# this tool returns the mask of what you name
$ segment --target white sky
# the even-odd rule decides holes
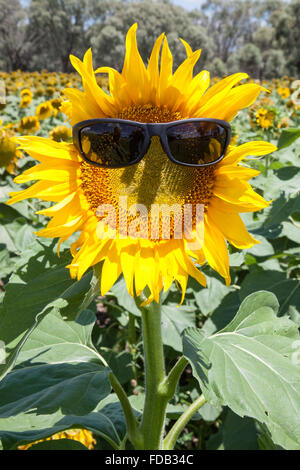
[[[204,2],[204,0],[172,0],[172,3],[181,6],[186,9],[192,9],[199,8]]]
[[[197,8],[203,4],[204,2],[204,0],[172,0],[172,3],[181,6],[186,9],[192,9]],[[28,5],[30,1],[31,0],[20,0],[23,5]]]

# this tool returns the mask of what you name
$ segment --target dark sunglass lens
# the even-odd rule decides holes
[[[198,165],[214,163],[221,157],[225,150],[227,134],[226,129],[217,123],[209,122],[188,122],[181,124],[175,125],[169,128],[167,132],[168,144],[173,158],[179,163],[183,163],[197,166]]]
[[[145,134],[143,129],[138,126],[122,123],[116,123],[110,122],[108,123],[97,123],[83,128],[80,132],[80,145],[86,159],[92,162],[111,168],[126,166],[135,163],[138,159],[143,145]]]

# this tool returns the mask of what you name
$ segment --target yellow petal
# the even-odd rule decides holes
[[[261,172],[259,171],[254,169],[241,166],[224,165],[224,166],[220,165],[215,172],[216,180],[221,179],[222,179],[223,175],[227,175],[230,178],[236,178],[247,181],[260,174]]]
[[[186,50],[187,57],[191,56],[193,53],[191,46],[184,40],[181,37],[180,40],[183,44]]]
[[[204,239],[203,252],[210,266],[222,276],[225,280],[227,285],[231,284],[230,283],[229,262],[229,257],[226,243],[223,235],[217,227],[213,223],[207,214],[205,214],[205,224]]]
[[[144,63],[140,55],[138,50],[136,37],[137,23],[135,23],[129,30],[126,37],[126,52],[122,75],[126,81],[128,86],[128,91],[133,103],[138,105],[145,101],[149,95],[149,88],[148,77]]]
[[[277,150],[276,146],[270,143],[262,141],[251,141],[236,147],[231,147],[221,163],[228,165],[237,164],[247,156],[257,156],[266,155],[271,153]]]
[[[155,104],[156,102],[156,95],[158,87],[159,79],[159,58],[162,42],[164,38],[164,33],[162,33],[156,41],[155,43],[149,60],[147,69],[148,79],[150,86],[150,95],[149,97],[150,103]]]
[[[170,50],[168,44],[167,38],[165,36],[163,44],[161,58],[161,64],[157,100],[158,100],[156,104],[159,106],[163,105],[167,105],[165,98],[165,94],[169,81],[172,76],[173,62],[173,58]]]
[[[256,244],[260,243],[251,236],[246,229],[244,224],[239,215],[235,213],[231,213],[221,212],[217,206],[213,201],[209,207],[209,217],[216,227],[218,227],[224,236],[231,244],[240,249],[246,249],[251,247]]]

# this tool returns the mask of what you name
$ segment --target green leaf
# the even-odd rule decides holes
[[[36,236],[34,234],[34,228],[29,225],[26,224],[22,225],[20,229],[15,233],[14,240],[15,245],[18,251],[21,252],[29,246],[34,240]]]
[[[211,334],[225,327],[233,318],[240,304],[240,300],[238,292],[234,291],[225,296],[218,308],[214,311],[212,315],[207,319],[202,328],[202,330],[206,332],[206,334]]]
[[[8,251],[15,252],[17,251],[13,238],[7,229],[7,226],[5,225],[0,225],[0,236],[1,244],[5,245]]]
[[[134,377],[133,373],[132,364],[133,360],[132,356],[129,352],[123,351],[121,353],[117,353],[113,350],[101,351],[102,355],[117,378],[122,385],[130,381]]]
[[[124,278],[123,279],[123,275],[114,286],[111,288],[110,293],[114,295],[117,298],[118,304],[122,307],[128,312],[136,316],[140,317],[141,315],[140,311],[136,305],[135,301],[130,295],[128,292]]]
[[[52,450],[89,450],[80,442],[75,440],[69,439],[59,439],[55,440],[52,440],[41,442],[30,447],[30,450],[47,450],[45,451]]]
[[[214,422],[219,416],[222,410],[221,406],[215,407],[209,403],[205,403],[197,413],[195,413],[191,419],[193,421],[198,421],[202,419],[208,422]],[[167,418],[174,420],[176,420],[180,417],[183,412],[187,410],[187,405],[178,404],[174,405],[169,403],[166,410]]]
[[[283,222],[282,227],[283,225],[282,233],[281,231],[281,236],[285,236],[289,239],[293,241],[298,244],[299,244],[300,236],[300,228],[294,224],[290,222]]]
[[[281,149],[289,146],[297,140],[300,136],[300,129],[295,128],[292,128],[288,129],[284,129],[281,134],[278,143],[278,147],[279,151]]]
[[[254,235],[255,239],[260,242],[260,243],[247,250],[247,253],[249,253],[255,256],[262,257],[267,256],[271,256],[275,253],[273,247],[270,242],[268,242],[266,238],[260,235]]]
[[[198,284],[198,290],[194,290],[194,294],[196,302],[202,314],[208,315],[218,307],[221,303],[223,299],[233,289],[227,287],[223,282],[219,280],[214,277],[207,277],[208,285],[207,283],[207,288],[201,288]]]
[[[64,321],[59,314],[52,313],[47,315],[26,342],[18,358],[18,366],[3,379],[0,384],[1,403],[0,408],[0,417],[14,416],[20,413],[35,410],[40,414],[49,414],[59,409],[65,414],[83,415],[92,411],[102,399],[110,393],[110,386],[108,378],[110,370],[103,364],[103,360],[91,344],[91,332],[96,318],[92,312],[87,311],[84,316],[80,317],[82,324]]]
[[[288,196],[282,192],[279,198],[274,201],[269,208],[265,211],[267,216],[264,222],[264,227],[267,228],[271,227],[271,226],[280,224],[282,222],[287,220],[289,216],[295,212],[300,212],[300,193],[292,197]]]
[[[27,413],[23,413],[17,416],[0,420],[0,435],[4,449],[14,449],[20,445],[23,445],[37,440],[46,438],[56,433],[70,429],[84,428],[91,431],[112,444],[112,446],[116,448],[122,440],[126,432],[126,425],[124,416],[119,403],[112,403],[104,404],[104,399],[96,410],[84,416],[64,415],[59,410],[55,413],[38,415]]]
[[[229,406],[237,415],[253,417],[267,426],[275,443],[287,449],[300,449],[300,367],[299,363],[300,345],[298,330],[296,325],[286,317],[279,318],[275,315],[278,310],[278,303],[276,297],[268,292],[261,291],[248,296],[241,305],[237,314],[227,327],[213,335],[207,336],[201,331],[195,328],[186,330],[184,338],[184,354],[191,362],[194,374],[201,386],[202,391],[208,401],[214,405]]]
[[[0,255],[0,260],[1,278],[3,279],[13,271],[15,267],[15,264],[13,259],[11,259],[9,253],[7,249],[1,249],[2,244],[1,246],[0,244],[0,250],[1,248]]]
[[[194,308],[190,308],[187,306],[182,306],[162,305],[162,333],[163,343],[171,347],[176,351],[181,352],[182,350],[182,334],[185,329],[192,326],[195,326],[195,313]]]
[[[83,299],[81,303],[81,311],[83,311],[86,307],[87,309],[97,296],[99,296],[100,292],[101,273],[102,269],[102,263],[100,263],[93,267],[93,275],[90,282],[90,287],[86,293],[85,294]],[[80,314],[80,311],[77,313]]]
[[[241,300],[245,299],[248,295],[261,289],[273,292],[277,297],[280,304],[280,314],[290,313],[291,308],[299,309],[300,301],[300,280],[287,278],[286,274],[282,272],[269,270],[264,271],[256,272],[256,271],[249,273],[245,278],[241,286],[239,294]]]
[[[91,335],[95,320],[94,314],[90,311],[84,311],[77,321],[64,321],[58,313],[48,314],[40,323],[25,344],[18,358],[17,366],[0,383],[1,404],[0,409],[0,436],[6,448],[15,446],[28,441],[42,439],[63,430],[78,427],[85,427],[94,431],[119,444],[119,436],[113,425],[100,408],[104,406],[102,402],[110,393],[111,388],[109,380],[110,370],[92,344]]]
[[[5,364],[0,365],[0,378],[11,369],[21,347],[31,333],[46,314],[55,309],[60,309],[61,313],[71,318],[75,317],[82,303],[84,294],[90,287],[91,274],[87,273],[80,281],[72,280],[66,265],[70,260],[69,254],[62,254],[60,259],[53,252],[52,247],[43,247],[43,250],[34,256],[11,277],[9,283],[6,287],[3,303],[0,309],[0,340],[5,343],[7,355]]]
[[[259,450],[258,441],[257,429],[255,421],[251,418],[246,417],[242,418],[237,415],[230,410],[228,410],[218,433],[210,438],[207,445],[207,450]]]

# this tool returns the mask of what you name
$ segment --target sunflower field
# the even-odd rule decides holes
[[[300,79],[286,76],[260,82],[236,73],[230,85],[221,77],[213,77],[198,98],[190,70],[197,57],[186,44],[187,58],[173,75],[169,52],[164,44],[160,74],[154,62],[163,38],[156,45],[147,70],[140,64],[131,28],[126,41],[126,57],[122,75],[105,67],[94,70],[87,53],[83,62],[73,56],[74,73],[22,72],[0,73],[0,444],[3,450],[132,450],[136,449],[195,450],[300,450],[300,192]],[[142,122],[165,122],[194,117],[219,118],[231,122],[231,142],[217,178],[208,170],[198,173],[201,199],[215,210],[204,229],[204,250],[194,262],[179,244],[157,246],[104,243],[101,251],[92,232],[96,205],[124,186],[125,175],[114,169],[114,178],[108,183],[103,169],[82,161],[73,145],[72,126],[80,121],[107,116]],[[143,201],[155,183],[155,157],[139,183]],[[176,177],[165,170],[159,188],[171,187]],[[207,103],[197,116],[196,99]],[[142,82],[145,87],[137,101],[133,97]],[[132,184],[139,176],[137,171],[130,181],[131,195],[136,190]],[[176,94],[177,87],[185,81],[184,95]],[[146,89],[146,74],[151,71],[153,80]],[[173,88],[168,89],[163,80],[166,75]],[[104,114],[97,114],[96,99]],[[202,74],[196,86],[207,80]],[[216,96],[227,91],[219,103]],[[141,98],[148,93],[149,105]],[[155,82],[160,91],[156,96]],[[190,104],[184,108],[183,99]]]

